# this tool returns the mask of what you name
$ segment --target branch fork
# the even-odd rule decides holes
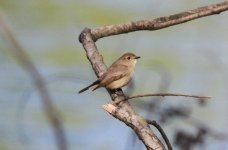
[[[173,15],[159,18],[151,20],[143,20],[121,24],[104,26],[93,29],[86,28],[80,33],[79,40],[82,44],[86,52],[87,57],[90,62],[93,69],[97,77],[98,77],[105,72],[107,68],[103,61],[102,55],[99,53],[95,43],[99,39],[105,37],[121,34],[137,31],[144,30],[148,30],[150,31],[157,30],[179,24],[183,23],[203,17],[211,15],[220,14],[220,13],[228,10],[228,1],[223,2],[202,7],[192,10],[183,12]],[[161,141],[157,137],[154,133],[150,128],[147,120],[140,116],[134,111],[129,103],[126,99],[131,99],[139,97],[152,96],[179,96],[192,97],[200,99],[207,99],[211,97],[203,97],[199,96],[191,95],[165,93],[152,94],[140,95],[129,97],[125,96],[121,89],[116,93],[107,89],[110,96],[114,103],[121,102],[117,105],[109,103],[101,107],[113,116],[123,122],[127,125],[133,129],[148,150],[164,150],[165,148]],[[167,149],[170,149],[169,144]]]

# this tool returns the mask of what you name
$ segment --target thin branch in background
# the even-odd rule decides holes
[[[152,94],[141,94],[133,96],[127,97],[126,96],[126,100],[128,100],[141,97],[145,97],[158,96],[164,97],[167,96],[174,96],[189,97],[196,98],[200,100],[212,99],[210,98],[212,97],[206,96],[202,96],[192,95],[184,94],[170,93],[156,93]]]
[[[62,124],[57,114],[58,114],[54,107],[52,103],[52,99],[45,84],[45,82],[42,76],[37,69],[28,55],[20,44],[14,36],[7,22],[6,21],[4,13],[0,10],[0,28],[2,28],[2,34],[5,39],[9,45],[12,53],[17,58],[21,64],[26,70],[31,78],[38,91],[41,98],[41,101],[43,105],[44,110],[50,122],[55,134],[56,142],[57,146],[59,150],[67,150],[67,144]]]
[[[171,145],[169,140],[161,126],[154,120],[149,120],[147,119],[148,124],[150,124],[157,128],[160,133],[165,141],[165,142],[167,146],[168,150],[172,150],[172,145]]]

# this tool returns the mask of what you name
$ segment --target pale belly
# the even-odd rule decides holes
[[[128,85],[129,80],[130,82],[131,76],[127,76],[129,77],[124,77],[109,84],[110,85],[105,86],[110,89],[115,89],[120,88],[126,85],[127,83]]]

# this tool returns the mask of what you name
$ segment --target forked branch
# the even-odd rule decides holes
[[[87,57],[90,62],[95,73],[98,77],[105,72],[107,68],[103,61],[102,55],[98,51],[94,42],[101,38],[110,36],[120,34],[143,30],[156,30],[179,24],[196,19],[207,16],[221,13],[228,10],[228,1],[224,1],[224,2],[216,4],[210,5],[192,10],[183,12],[173,15],[167,17],[163,17],[151,20],[143,20],[121,24],[104,26],[92,29],[85,28],[81,33],[78,40],[82,43],[87,55]],[[113,116],[123,122],[127,125],[133,129],[139,138],[144,144],[147,150],[165,150],[164,146],[150,128],[147,121],[142,117],[137,114],[132,108],[128,102],[122,100],[128,99],[132,99],[137,97],[141,97],[146,95],[139,95],[130,97],[126,97],[121,89],[117,94],[113,91],[107,89],[114,103],[122,101],[118,106],[110,104],[103,105],[103,108]],[[149,94],[145,96],[182,96],[200,98],[211,98],[209,97],[202,97],[191,95],[175,94],[177,95],[171,94],[159,94]]]

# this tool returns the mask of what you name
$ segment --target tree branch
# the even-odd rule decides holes
[[[154,120],[147,120],[149,119],[145,120],[150,124],[157,128],[160,133],[165,141],[166,144],[168,148],[168,150],[172,150],[172,147],[169,140],[161,126]]]
[[[138,136],[141,141],[142,139],[142,141],[147,148],[149,150],[163,150],[165,149],[163,144],[160,142],[156,136],[149,127],[148,124],[149,122],[142,117],[136,114],[132,114],[131,109],[132,109],[130,105],[126,105],[122,107],[117,106],[111,103],[109,103],[102,106],[102,108],[108,112],[113,116],[123,122],[128,126],[132,128]],[[130,109],[130,111],[127,110]]]
[[[216,4],[198,8],[198,9],[187,11],[166,17],[163,17],[152,20],[144,20],[132,22],[121,24],[104,26],[96,28],[91,30],[91,29],[86,28],[80,33],[79,40],[82,44],[86,52],[88,60],[89,60],[94,71],[98,78],[105,72],[107,68],[104,63],[101,55],[100,55],[94,42],[101,38],[114,35],[127,33],[142,30],[157,30],[189,21],[199,18],[211,15],[218,14],[224,11],[228,10],[228,1],[224,1],[223,3]],[[102,107],[113,116],[123,122],[134,130],[135,132],[142,141],[148,150],[165,150],[164,146],[150,128],[146,120],[134,112],[128,101],[124,100],[127,98],[121,90],[118,92],[111,91],[107,89],[111,97],[114,102],[114,104],[106,104]],[[190,95],[177,95],[174,96],[182,96],[188,97],[203,98],[198,96]],[[156,95],[159,96],[165,96],[164,94],[162,95]],[[175,95],[170,94],[169,96],[173,96]],[[137,97],[131,97],[132,99]],[[208,97],[202,97],[205,98],[210,98]],[[119,104],[116,106],[115,104]]]
[[[187,22],[187,21],[191,21],[199,18],[211,15],[219,14],[220,13],[228,10],[228,1],[223,1],[225,2],[210,5],[187,11],[182,12],[177,14],[165,17],[161,17],[156,19],[150,20],[143,20],[132,22],[125,23],[123,24],[109,25],[96,28],[91,30],[91,33],[94,41],[95,41],[101,38],[119,34],[122,34],[131,32],[143,30],[147,30],[151,31],[153,30],[157,30],[171,26]]]
[[[111,91],[107,89],[114,103],[119,103],[119,105],[117,106],[112,104],[108,104],[102,107],[107,111],[113,116],[123,122],[134,130],[135,132],[142,141],[147,148],[149,150],[165,150],[164,146],[152,131],[149,126],[145,119],[140,116],[133,110],[128,101],[123,101],[127,98],[126,97],[122,91],[123,90],[121,90],[117,92]],[[99,53],[95,44],[93,41],[90,29],[86,28],[85,28],[81,34],[80,37],[82,43],[87,55],[88,60],[89,60],[96,75],[99,77],[105,72],[107,68],[104,63],[102,57]]]
[[[196,98],[202,100],[209,99],[212,97],[206,96],[201,96],[193,95],[183,94],[169,93],[156,93],[152,94],[141,94],[133,96],[127,97],[126,100],[134,99],[135,98],[143,97],[158,96],[164,97],[167,96],[176,96],[189,97]]]

